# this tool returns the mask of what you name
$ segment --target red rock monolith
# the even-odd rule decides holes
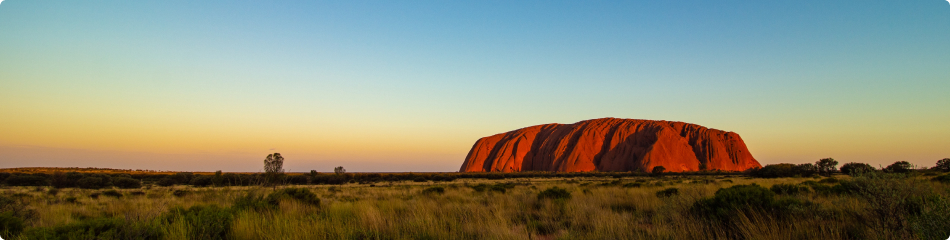
[[[461,172],[504,172],[537,171],[577,172],[596,171],[649,171],[656,166],[663,166],[668,172],[677,172],[707,170],[740,171],[761,166],[752,156],[738,134],[704,127],[698,125],[680,122],[608,118],[581,121],[573,124],[547,124],[528,127],[479,139],[471,149],[460,169]]]

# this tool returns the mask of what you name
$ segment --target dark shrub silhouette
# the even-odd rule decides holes
[[[88,176],[90,177],[85,177],[77,181],[76,185],[81,188],[88,189],[98,189],[105,188],[111,186],[111,183],[109,182],[105,179],[101,177],[97,176]]]
[[[666,197],[670,197],[678,194],[678,189],[676,188],[668,188],[661,191],[656,192],[656,196],[662,198]]]
[[[274,192],[268,195],[266,199],[267,203],[272,205],[277,206],[281,200],[286,199],[292,199],[308,204],[315,206],[319,206],[321,200],[313,192],[308,189],[304,188],[286,188]]]
[[[911,171],[913,167],[913,165],[906,161],[898,161],[888,166],[884,169],[886,172],[897,173],[906,173]]]
[[[14,175],[9,177],[5,179],[7,185],[14,186],[49,186],[49,181],[46,177],[34,175]]]
[[[192,179],[190,183],[190,184],[197,187],[204,187],[212,185],[214,180],[214,177],[210,176],[197,176],[193,178]]]
[[[773,192],[780,195],[791,195],[808,192],[809,188],[805,186],[800,185],[786,184],[775,184],[769,189]]]
[[[860,163],[850,162],[852,163],[847,163],[841,166],[840,171],[845,174],[851,175],[855,175],[873,172],[873,171],[877,170],[874,167],[868,164],[864,163]]]
[[[24,232],[20,237],[24,239],[129,239],[144,240],[161,239],[163,235],[161,229],[154,225],[139,223],[127,222],[121,219],[107,218],[99,218],[97,219],[90,219],[71,224],[53,227],[48,227],[32,228]]]
[[[938,160],[936,164],[932,169],[945,172],[950,172],[950,158],[943,158],[945,159]]]
[[[538,199],[566,200],[571,198],[571,193],[565,189],[560,188],[556,187],[552,187],[543,191],[538,194]]]
[[[429,195],[436,195],[444,193],[445,191],[444,187],[437,186],[435,187],[431,187],[427,188],[422,191],[422,194]]]
[[[187,209],[180,208],[174,209],[164,216],[164,220],[168,222],[183,221],[187,223],[191,227],[188,233],[188,239],[212,239],[217,240],[230,239],[229,235],[232,224],[234,218],[232,212],[228,209],[220,207],[216,205],[197,205]]]
[[[113,185],[116,187],[126,189],[130,189],[141,188],[142,186],[141,181],[132,178],[122,177],[115,177],[117,178],[113,178]]]

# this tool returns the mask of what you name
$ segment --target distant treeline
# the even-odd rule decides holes
[[[95,189],[116,187],[121,188],[139,188],[147,185],[164,186],[189,185],[198,187],[215,186],[297,185],[316,184],[326,184],[335,185],[351,183],[370,184],[405,181],[422,182],[450,182],[459,179],[502,179],[535,178],[620,177],[648,176],[652,174],[639,172],[531,172],[500,173],[496,172],[486,173],[319,173],[314,171],[310,173],[271,174],[263,173],[224,173],[220,171],[210,174],[197,174],[188,172],[164,173],[89,173],[66,171],[49,173],[18,173],[0,172],[0,182],[8,186],[50,186],[58,188],[78,188]],[[669,173],[664,175],[740,175],[740,172],[703,171],[701,172]]]
[[[97,173],[70,171],[43,172],[39,173],[0,172],[0,183],[9,186],[50,186],[58,188],[77,188],[96,189],[116,187],[121,188],[138,188],[149,185],[162,186],[188,185],[199,187],[214,186],[218,187],[229,186],[288,185],[326,184],[335,185],[351,183],[370,184],[405,181],[422,182],[450,182],[459,179],[507,179],[530,178],[622,177],[638,177],[664,175],[740,175],[763,178],[792,177],[808,177],[816,175],[828,175],[837,173],[850,174],[857,174],[874,171],[901,173],[920,171],[935,171],[946,172],[950,171],[950,158],[942,159],[932,169],[918,169],[906,161],[900,161],[880,169],[864,163],[847,163],[838,168],[838,162],[830,158],[825,158],[815,163],[795,164],[786,163],[769,165],[740,172],[708,171],[673,173],[615,172],[566,172],[462,173],[321,173],[314,171],[307,173],[272,174],[264,173],[225,173],[218,171],[213,174],[197,174],[188,172],[166,173]]]

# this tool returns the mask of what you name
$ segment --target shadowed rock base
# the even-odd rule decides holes
[[[591,171],[649,171],[656,166],[662,166],[670,172],[709,170],[740,171],[761,166],[752,156],[738,134],[680,122],[609,118],[582,121],[572,124],[547,124],[528,127],[479,139],[471,149],[460,169],[461,172],[504,172],[537,171],[580,172]]]

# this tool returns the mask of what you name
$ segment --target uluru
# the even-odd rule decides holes
[[[581,172],[596,171],[649,171],[658,166],[663,166],[668,172],[681,172],[706,170],[739,171],[762,166],[753,157],[738,134],[683,122],[612,118],[600,118],[569,124],[547,124],[532,126],[481,138],[474,145],[460,168],[460,172],[509,172],[532,171]]]

